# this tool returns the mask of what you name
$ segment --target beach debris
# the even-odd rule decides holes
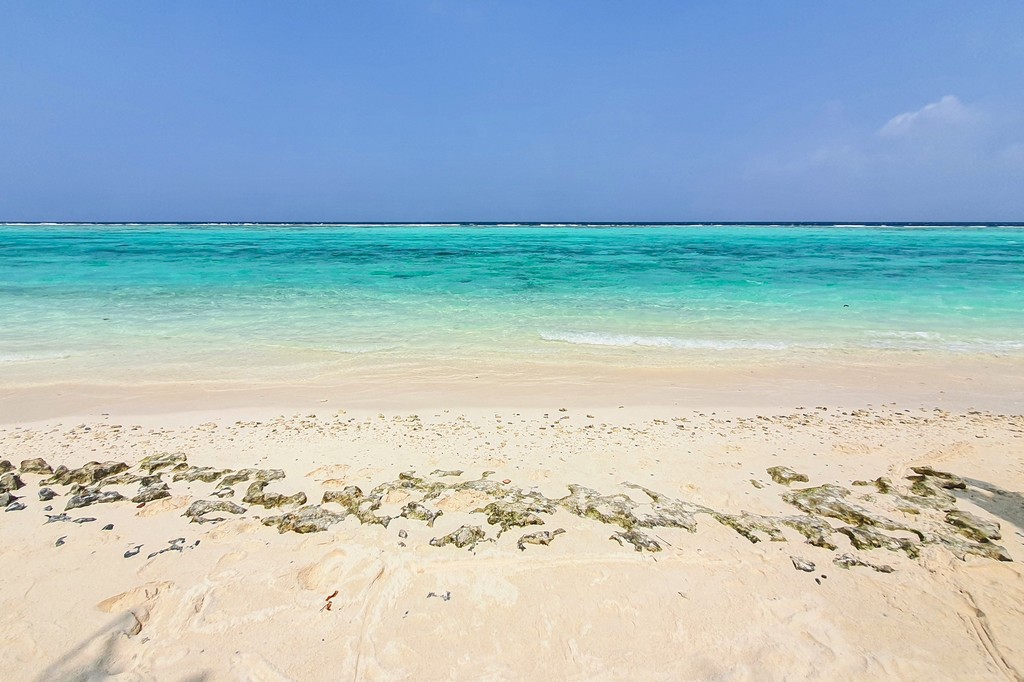
[[[521,536],[517,542],[517,546],[522,552],[526,549],[525,545],[528,544],[547,546],[552,542],[555,536],[567,532],[563,529],[559,528],[553,531],[539,531]]]
[[[762,482],[755,479],[750,479],[750,483],[757,489],[763,489],[765,486]]]
[[[465,548],[472,549],[480,542],[485,540],[487,534],[478,526],[474,526],[464,525],[453,532],[439,538],[434,538],[430,540],[429,545],[437,547],[442,547],[446,545],[453,545],[458,548]]]
[[[788,486],[794,482],[809,482],[808,476],[797,472],[790,468],[785,466],[777,466],[766,469],[767,472],[775,483]]]
[[[183,545],[185,538],[177,538],[169,541],[169,547],[153,552],[148,555],[147,559],[151,559],[166,552],[174,551],[181,552],[186,549]]]
[[[816,570],[816,566],[815,563],[810,561],[796,556],[790,555],[791,561],[795,569],[805,572],[812,572]]]
[[[326,610],[331,611],[333,605],[332,601],[340,592],[336,590],[326,597],[324,606],[321,607],[321,611]]]
[[[0,493],[11,492],[21,489],[25,485],[21,479],[16,473],[9,472],[0,476]]]
[[[405,505],[399,515],[402,517],[414,520],[425,521],[428,527],[432,527],[436,519],[444,513],[440,510],[431,510],[425,506],[418,502],[413,501]]]
[[[131,500],[132,503],[146,503],[165,498],[170,497],[171,495],[169,487],[166,483],[156,483],[154,484],[140,488],[137,494]]]
[[[183,516],[190,518],[191,522],[196,523],[200,523],[217,522],[225,520],[224,517],[208,518],[204,515],[215,512],[224,512],[238,515],[246,513],[246,508],[232,502],[224,501],[216,501],[198,500],[193,502],[183,514]]]
[[[21,461],[19,469],[22,474],[29,474],[52,475],[53,471],[51,466],[42,458],[32,458]]]
[[[52,488],[46,487],[42,487],[38,492],[38,497],[40,501],[49,501],[58,495]]]
[[[263,519],[262,523],[267,526],[277,527],[280,533],[289,531],[299,533],[321,532],[327,530],[330,526],[343,520],[349,513],[335,513],[316,505],[308,505],[294,511],[288,512],[282,515]]]
[[[15,501],[8,504],[5,508],[5,512],[20,511],[26,509],[26,505],[19,501]]]
[[[609,539],[614,540],[622,547],[626,543],[632,544],[637,552],[645,550],[649,552],[658,552],[662,551],[662,547],[658,542],[639,531],[635,530],[624,530],[612,534]]]
[[[55,547],[59,547],[65,544],[65,541],[67,536],[62,536],[57,539],[55,543]]]
[[[52,476],[42,482],[45,486],[54,484],[65,485],[79,484],[87,486],[119,473],[126,471],[129,467],[127,463],[111,461],[103,462],[92,461],[76,469],[70,469],[63,465],[58,466],[54,471]]]
[[[969,512],[960,510],[951,510],[946,513],[945,522],[956,527],[960,533],[973,540],[983,543],[1001,539],[1000,526],[997,522],[986,521]]]
[[[126,498],[116,491],[83,491],[70,497],[65,507],[65,511],[88,506],[99,503],[108,503],[120,501]]]
[[[428,593],[427,598],[438,598],[445,602],[450,601],[451,597],[451,591],[446,591],[442,593],[436,593],[432,591]]]
[[[300,506],[305,504],[307,500],[305,493],[299,492],[291,496],[287,496],[274,492],[265,492],[264,488],[268,485],[268,481],[256,480],[250,484],[242,502],[262,506],[267,509],[284,506]]]
[[[874,571],[884,573],[891,573],[895,570],[892,566],[886,565],[875,564],[859,558],[849,553],[845,553],[833,559],[833,563],[841,568],[849,570],[852,567],[865,567],[872,568]]]
[[[139,544],[133,548],[126,551],[123,555],[124,558],[130,558],[135,556],[139,554],[143,545]]]
[[[404,529],[400,529],[398,532],[398,537],[404,539],[408,538],[408,532]]]

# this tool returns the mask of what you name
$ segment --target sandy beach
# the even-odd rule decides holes
[[[356,679],[1019,679],[1024,668],[1024,500],[1024,418],[1011,385],[1021,373],[1005,361],[920,370],[834,371],[786,383],[772,374],[690,381],[633,373],[629,382],[551,380],[548,392],[503,389],[502,381],[464,381],[439,390],[412,382],[389,391],[317,386],[242,391],[195,387],[46,386],[5,390],[0,448],[13,505],[0,518],[5,679],[95,679],[253,680]]]

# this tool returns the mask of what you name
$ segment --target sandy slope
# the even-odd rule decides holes
[[[942,545],[924,545],[917,559],[886,549],[854,550],[845,536],[834,534],[835,551],[810,545],[789,527],[784,542],[750,541],[705,513],[696,516],[696,532],[664,526],[644,530],[662,551],[638,551],[608,539],[620,528],[558,508],[539,525],[498,532],[476,509],[489,500],[476,490],[446,491],[428,505],[444,512],[432,525],[399,516],[388,525],[362,524],[352,516],[317,534],[279,533],[256,519],[282,513],[247,504],[244,517],[200,525],[180,516],[193,499],[210,499],[215,483],[170,481],[172,496],[140,507],[128,502],[97,504],[68,513],[97,521],[45,523],[37,475],[22,475],[25,510],[0,513],[0,624],[5,680],[119,676],[123,679],[775,679],[786,678],[1019,679],[1024,669],[1024,576],[1019,564],[969,555],[962,561]],[[0,457],[15,462],[37,456],[75,468],[89,460],[137,462],[149,454],[183,452],[197,466],[281,468],[288,475],[266,489],[287,494],[302,490],[316,504],[323,492],[357,484],[364,492],[409,470],[464,469],[444,481],[488,480],[557,500],[574,484],[650,503],[630,482],[723,513],[749,512],[774,517],[800,513],[781,498],[790,488],[772,481],[765,468],[784,464],[811,478],[793,489],[833,482],[852,490],[852,501],[911,524],[941,523],[941,516],[897,514],[873,488],[851,486],[852,481],[887,476],[902,486],[912,466],[926,463],[966,478],[969,488],[955,491],[956,507],[1001,525],[1000,543],[1015,560],[1024,559],[1024,418],[991,413],[832,403],[770,412],[723,408],[701,412],[674,407],[491,409],[275,413],[265,408],[132,416],[130,412],[9,424],[0,431]],[[428,544],[465,524],[481,526],[488,539],[471,549]],[[844,552],[896,569],[886,575],[861,566],[845,570],[831,562]],[[389,491],[377,513],[395,516],[413,498],[401,488]],[[565,528],[549,545],[515,546],[524,533]],[[146,557],[180,537],[186,549]],[[791,555],[817,564],[813,573],[795,570]],[[54,512],[63,510],[68,490],[55,485]],[[139,485],[109,486],[132,496]],[[240,502],[247,484],[239,484],[233,502]]]

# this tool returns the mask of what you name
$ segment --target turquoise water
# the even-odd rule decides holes
[[[0,225],[0,377],[76,372],[87,366],[115,365],[126,371],[163,365],[175,372],[202,364],[227,370],[239,364],[309,369],[318,363],[392,362],[443,357],[492,357],[510,361],[628,358],[631,363],[680,364],[737,356],[871,351],[1024,354],[1024,227],[658,226],[501,226]]]

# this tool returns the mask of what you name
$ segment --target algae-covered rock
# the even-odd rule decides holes
[[[110,503],[124,500],[126,498],[119,493],[114,491],[92,491],[88,492],[82,492],[69,498],[64,511],[88,506],[99,503]]]
[[[20,489],[25,486],[21,478],[15,473],[9,472],[0,476],[0,493],[7,492],[12,492]]]
[[[284,471],[280,469],[269,469],[248,468],[226,473],[222,479],[218,482],[218,487],[229,487],[241,482],[246,482],[251,479],[255,481],[260,481],[268,483],[278,480],[284,479],[286,476]]]
[[[429,544],[436,547],[442,547],[448,545],[453,545],[458,548],[465,548],[472,549],[480,542],[485,540],[486,536],[485,532],[478,526],[464,525],[451,533],[442,537],[431,539]]]
[[[280,533],[288,532],[309,533],[325,531],[332,525],[341,521],[349,514],[346,513],[335,513],[316,505],[307,505],[297,510],[288,512],[279,516],[270,517],[263,519],[263,524],[268,526],[277,527]]]
[[[886,494],[890,494],[894,493],[895,489],[890,479],[883,477],[879,477],[871,481],[857,480],[852,482],[852,485],[857,486],[874,486],[879,493]]]
[[[290,496],[272,492],[268,493],[263,490],[269,482],[257,480],[251,483],[242,501],[245,503],[258,505],[268,509],[283,506],[294,505],[298,506],[306,504],[307,499],[303,491]]]
[[[549,506],[532,504],[530,499],[520,495],[512,499],[504,499],[495,501],[476,511],[487,515],[487,522],[491,525],[501,526],[497,536],[513,527],[524,527],[530,525],[543,525],[544,521],[538,513],[553,513],[553,508]]]
[[[172,479],[174,482],[183,481],[189,482],[200,481],[207,483],[211,483],[223,477],[223,476],[231,470],[219,469],[211,467],[204,467],[190,466],[185,469],[177,472],[173,474]]]
[[[625,495],[619,494],[605,496],[592,489],[576,484],[569,484],[570,494],[556,502],[571,513],[581,517],[588,518],[607,524],[617,525],[627,530],[637,525],[638,520],[633,512],[637,505],[632,499]]]
[[[33,458],[22,461],[19,468],[22,474],[29,474],[52,475],[53,471],[51,466],[47,462],[41,458]]]
[[[986,542],[1000,539],[1000,525],[996,522],[986,521],[968,512],[960,510],[953,510],[946,513],[945,518],[946,522],[958,528],[959,532],[971,539],[980,542]]]
[[[641,532],[633,529],[621,531],[612,534],[609,539],[614,540],[622,547],[626,543],[632,544],[637,552],[645,550],[649,552],[658,552],[662,551],[662,547],[658,542]]]
[[[9,492],[0,493],[0,507],[5,507],[12,503],[20,498],[16,496]]]
[[[422,521],[426,522],[428,527],[432,527],[435,520],[444,513],[440,510],[432,510],[416,501],[405,504],[399,516],[409,519]]]
[[[809,514],[833,518],[858,526],[875,526],[889,530],[909,530],[916,533],[916,530],[872,512],[865,508],[847,501],[845,498],[850,494],[849,490],[837,485],[827,484],[817,487],[793,490],[782,495],[783,500]]]
[[[673,499],[645,487],[627,482],[624,486],[640,490],[646,494],[652,501],[652,508],[650,513],[637,517],[636,526],[649,528],[658,527],[668,527],[683,528],[690,532],[696,532],[697,526],[695,514],[702,513],[712,513],[711,509],[684,501]]]
[[[966,489],[966,483],[963,479],[956,475],[951,473],[938,470],[926,465],[927,466],[911,467],[911,470],[921,477],[935,479],[941,487],[945,489]],[[911,480],[915,480],[917,477],[907,477]]]
[[[540,531],[524,535],[520,537],[517,543],[518,550],[526,550],[525,544],[529,544],[547,546],[552,542],[555,536],[567,532],[563,529],[559,528],[553,531]]]
[[[9,460],[5,459],[0,460],[0,475],[13,471],[15,467],[13,465]]]
[[[746,512],[736,515],[719,513],[715,512],[711,515],[720,523],[730,527],[754,544],[762,540],[758,533],[765,535],[772,541],[783,543],[786,539],[775,518],[752,514]]]
[[[333,502],[342,506],[348,514],[355,516],[362,524],[376,524],[387,527],[391,520],[390,516],[373,514],[381,505],[381,494],[364,495],[361,489],[356,486],[346,486],[342,491],[328,491],[324,493],[322,500],[324,504]]]
[[[767,472],[775,483],[788,486],[794,482],[808,482],[809,479],[807,475],[799,473],[788,467],[781,466],[767,468]]]
[[[182,515],[191,519],[191,522],[198,523],[221,521],[225,519],[222,517],[210,519],[204,515],[214,512],[224,512],[234,514],[244,514],[247,510],[239,505],[228,501],[217,501],[195,500]]]
[[[882,548],[892,551],[903,551],[911,558],[917,558],[920,552],[919,544],[908,539],[890,536],[868,528],[860,527],[845,526],[836,530],[848,537],[855,548],[863,550]]]
[[[835,546],[830,539],[835,530],[827,521],[811,516],[787,516],[779,518],[779,523],[794,529],[805,537],[808,544],[832,550],[836,550]]]
[[[151,502],[160,499],[166,498],[171,496],[169,486],[165,483],[157,483],[149,486],[142,487],[131,500],[131,502],[138,504]]]
[[[129,468],[126,463],[113,461],[101,462],[92,461],[76,469],[69,469],[63,465],[56,468],[50,478],[42,482],[48,485],[56,484],[65,485],[77,484],[82,485],[90,485],[114,475],[124,472]]]
[[[139,468],[151,474],[158,470],[178,465],[186,462],[188,457],[183,453],[163,453],[144,457],[139,464]]]
[[[847,553],[834,558],[833,563],[841,568],[848,570],[852,567],[868,567],[877,572],[886,573],[891,573],[895,571],[891,566],[875,564],[864,560]]]
[[[951,535],[943,533],[935,533],[928,536],[928,542],[942,545],[961,560],[965,560],[967,554],[978,556],[995,560],[1008,562],[1012,560],[1006,548],[990,541],[976,542],[966,539],[958,535]]]

